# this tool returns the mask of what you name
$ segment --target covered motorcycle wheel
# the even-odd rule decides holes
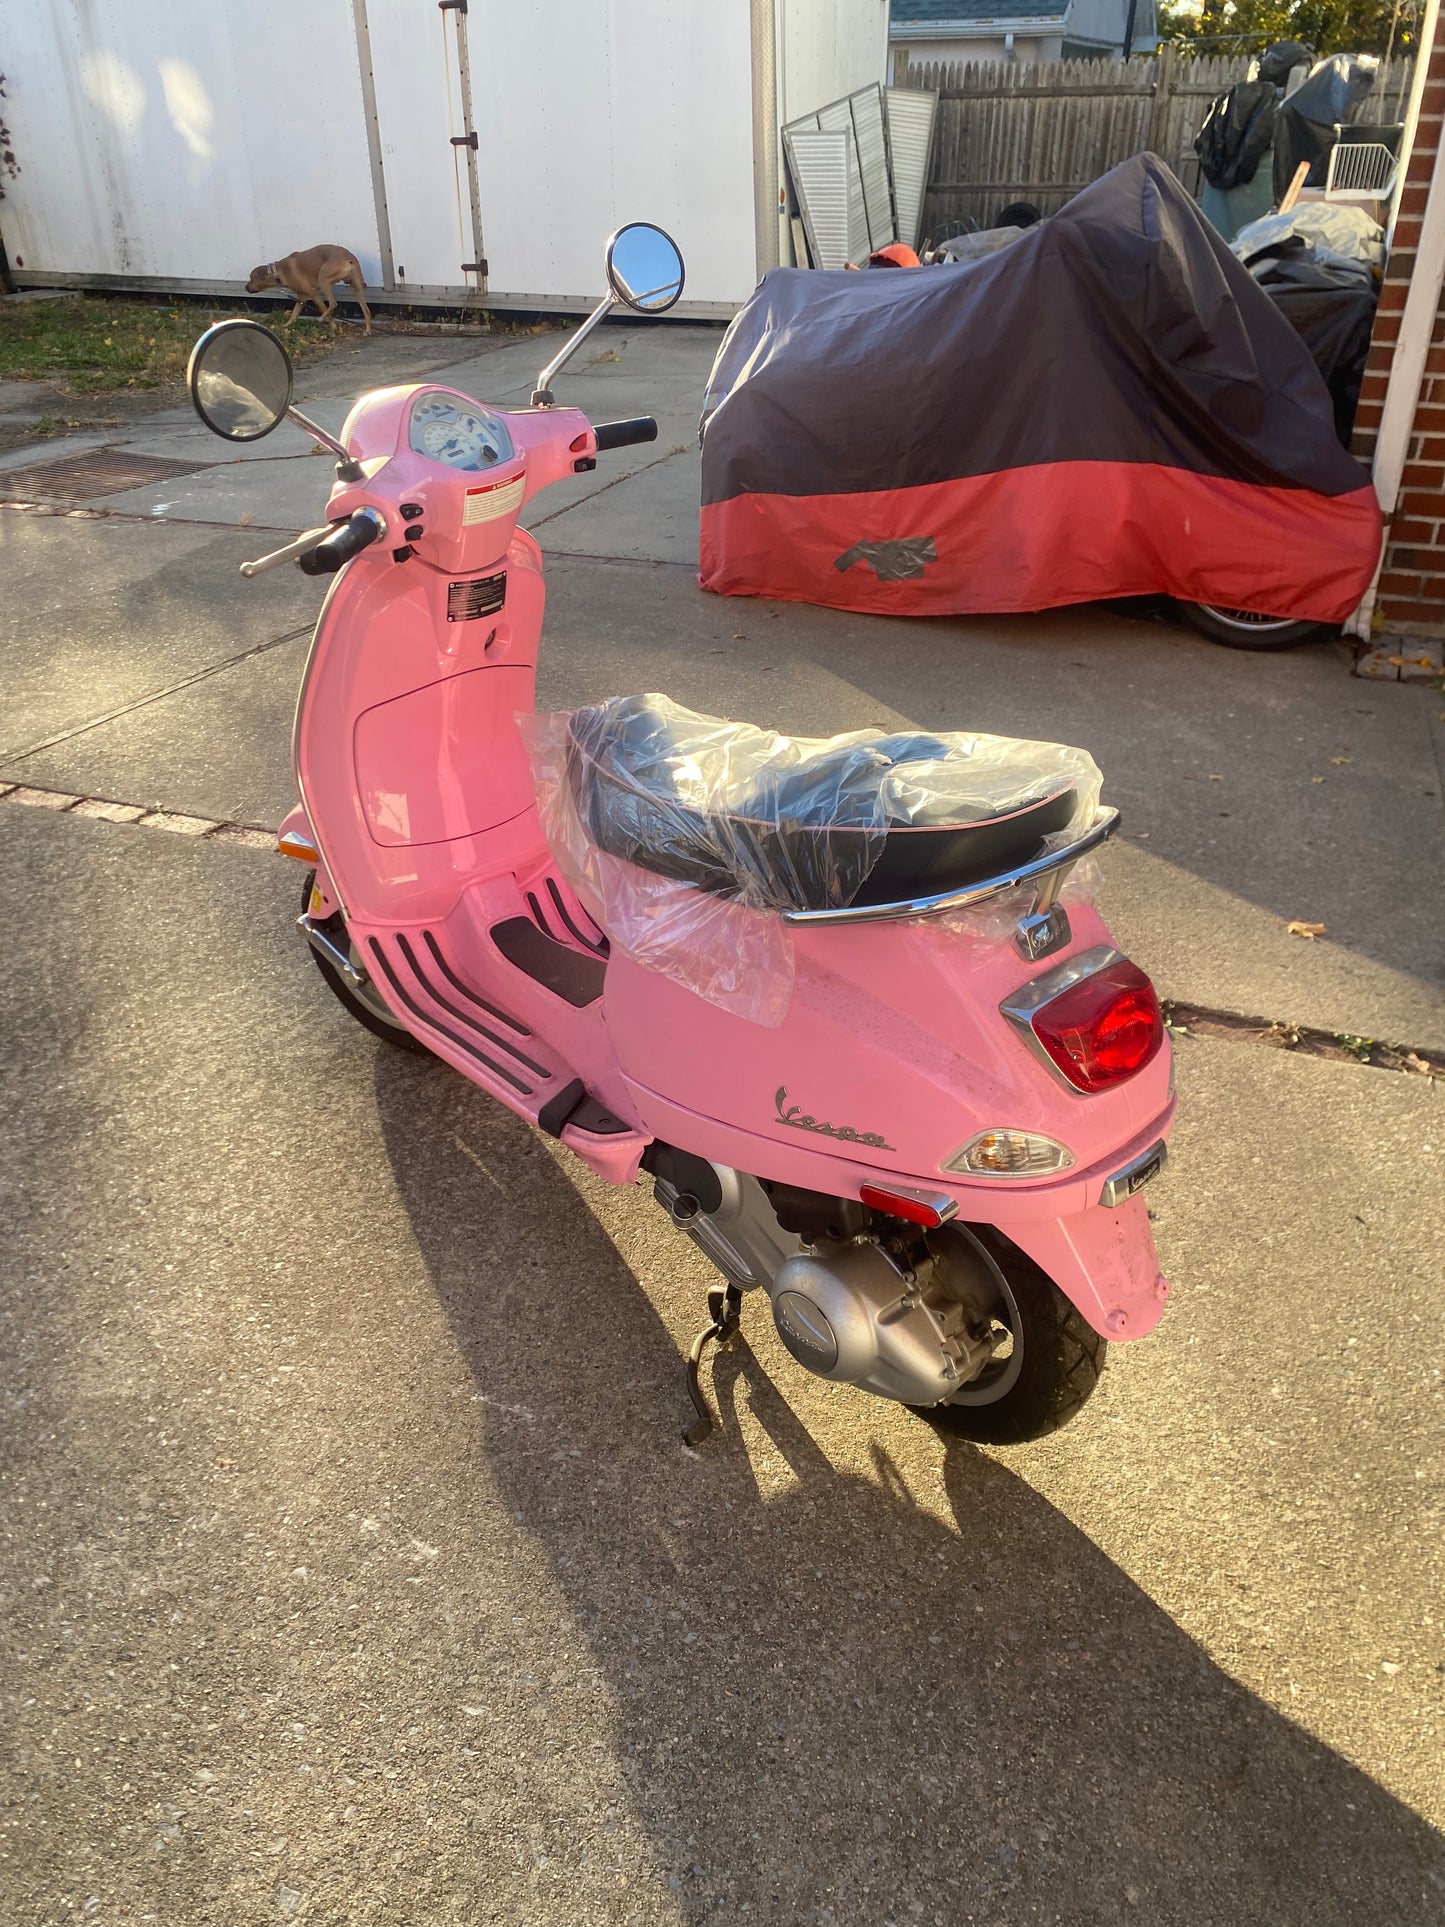
[[[992,1361],[945,1405],[910,1408],[941,1432],[980,1443],[1017,1444],[1043,1437],[1067,1424],[1092,1395],[1105,1365],[1107,1344],[1042,1269],[999,1235],[984,1233],[997,1271],[997,1295],[989,1313],[997,1344]]]
[[[1184,621],[1211,640],[1227,647],[1264,652],[1280,651],[1336,633],[1329,624],[1269,616],[1207,604],[1176,602],[1175,606]]]

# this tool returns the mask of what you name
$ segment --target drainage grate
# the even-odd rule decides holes
[[[57,500],[84,500],[194,473],[215,464],[153,457],[116,450],[104,450],[0,472],[0,498],[37,496]]]

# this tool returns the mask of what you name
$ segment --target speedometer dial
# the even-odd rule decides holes
[[[474,414],[458,413],[454,420],[427,422],[421,432],[425,452],[455,468],[473,468],[494,464],[500,457],[500,450],[486,423]]]
[[[449,396],[433,394],[418,401],[412,415],[411,444],[417,451],[456,469],[475,472],[512,458],[514,451],[510,436],[501,420],[488,411],[463,407]]]

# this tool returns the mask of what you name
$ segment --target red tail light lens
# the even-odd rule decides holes
[[[1163,1021],[1158,997],[1147,975],[1129,960],[1123,958],[1074,984],[1032,1014],[1032,1029],[1043,1049],[1075,1088],[1090,1093],[1111,1087],[1141,1070],[1159,1050],[1163,1037]]]

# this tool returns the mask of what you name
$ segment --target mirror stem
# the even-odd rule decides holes
[[[293,406],[287,408],[287,418],[311,434],[320,444],[338,457],[336,473],[341,481],[356,482],[364,479],[364,472],[343,444]]]
[[[547,407],[555,404],[550,384],[553,378],[571,358],[586,339],[616,305],[615,298],[609,294],[565,343],[562,349],[540,372],[531,400],[532,407]]]

